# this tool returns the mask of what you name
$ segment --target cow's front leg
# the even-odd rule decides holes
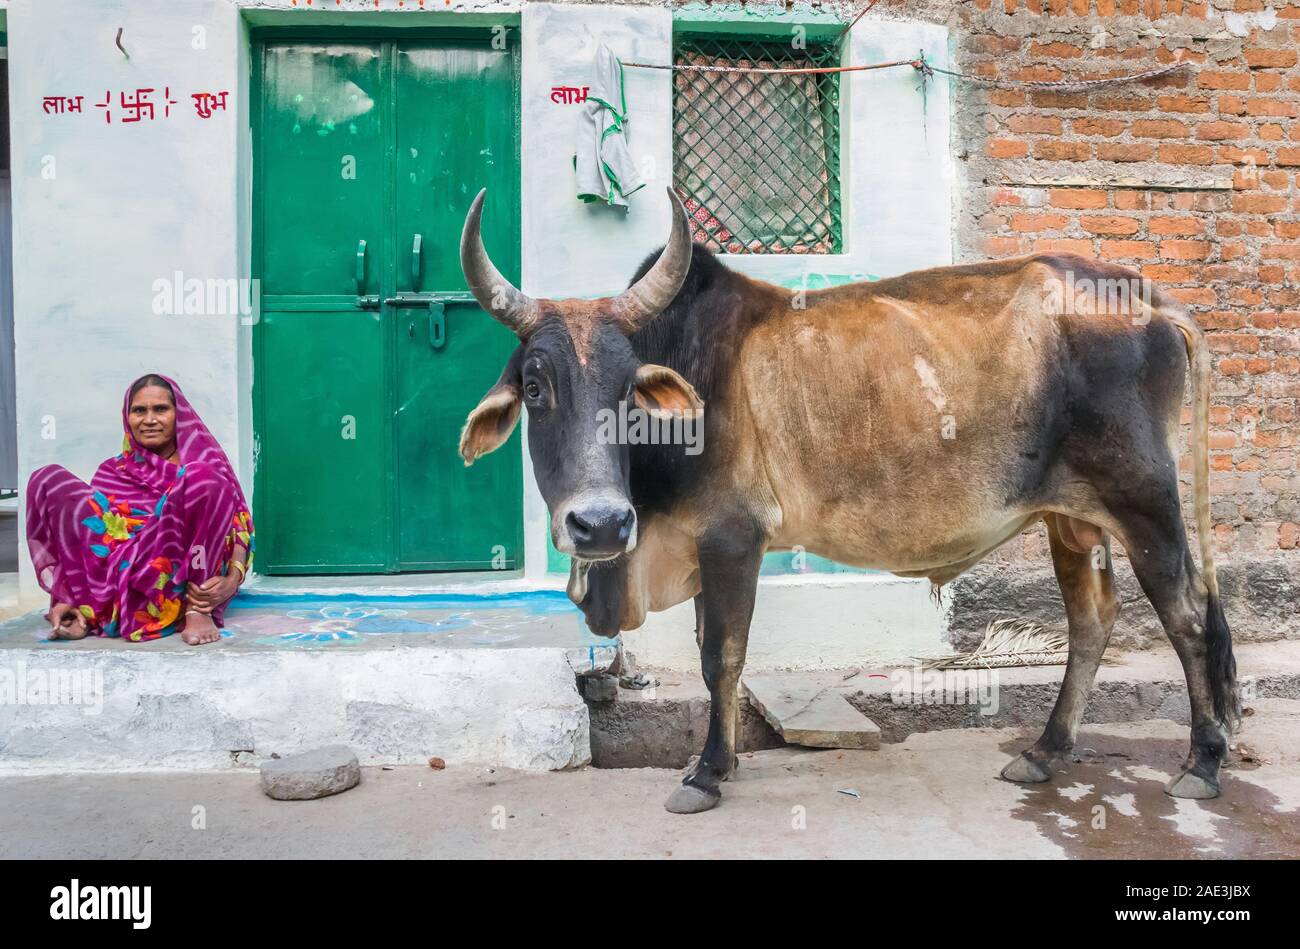
[[[739,712],[737,689],[743,667],[763,550],[762,534],[748,517],[735,517],[711,530],[698,544],[701,579],[700,610],[702,618],[701,669],[710,694],[709,729],[704,748],[695,765],[665,804],[667,810],[674,813],[695,813],[713,808],[721,798],[720,784],[735,768],[736,725]]]

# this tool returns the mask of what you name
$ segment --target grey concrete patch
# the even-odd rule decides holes
[[[810,676],[792,673],[783,675],[775,674],[743,677],[742,684],[753,705],[767,720],[786,743],[808,747],[874,750],[880,748],[880,728],[848,702],[841,680],[829,685]]]
[[[354,787],[362,780],[358,759],[351,749],[343,745],[334,745],[264,762],[260,769],[261,788],[267,796],[277,800],[311,800],[341,793]]]
[[[1001,619],[1023,619],[1064,630],[1066,621],[1059,588],[1050,564],[987,562],[973,568],[944,588],[944,599],[949,603],[948,640],[955,650],[971,650],[980,641],[989,622]],[[1224,609],[1236,643],[1263,642],[1300,637],[1300,558],[1246,561],[1236,560],[1217,567]],[[1122,609],[1112,636],[1113,648],[1140,649],[1169,642],[1157,618],[1125,559],[1116,558],[1115,583]]]
[[[709,698],[702,685],[676,683],[669,674],[662,674],[665,681],[651,690],[619,690],[616,701],[589,704],[592,765],[598,768],[684,768],[691,757],[702,749],[708,730]],[[742,693],[739,701],[741,718],[736,749],[743,752],[780,747],[784,742]]]

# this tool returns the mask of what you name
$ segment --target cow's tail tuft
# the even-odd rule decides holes
[[[1208,592],[1208,602],[1205,629],[1209,683],[1215,715],[1224,728],[1231,731],[1240,720],[1240,704],[1236,687],[1236,667],[1230,632],[1222,605],[1215,566],[1209,487],[1208,437],[1211,377],[1210,356],[1203,333],[1189,316],[1180,313],[1171,319],[1185,337],[1192,385],[1193,425],[1191,444],[1194,510],[1201,557],[1201,573]]]

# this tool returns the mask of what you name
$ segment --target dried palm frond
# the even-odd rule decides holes
[[[1067,661],[1069,640],[1066,633],[1047,629],[1039,624],[1027,621],[1003,619],[989,623],[982,641],[975,651],[921,660],[925,669],[968,668],[998,668],[1063,664]]]

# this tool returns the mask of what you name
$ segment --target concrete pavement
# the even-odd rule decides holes
[[[778,749],[745,755],[717,810],[689,817],[667,814],[661,805],[679,777],[668,770],[642,769],[532,773],[476,768],[366,770],[360,787],[336,797],[306,802],[275,802],[260,794],[256,772],[91,774],[0,779],[0,857],[119,857],[249,858],[314,857],[572,858],[865,857],[885,858],[1300,857],[1300,701],[1281,699],[1256,700],[1237,742],[1246,754],[1224,773],[1224,795],[1216,801],[1175,801],[1161,791],[1186,752],[1187,727],[1166,720],[1084,726],[1077,760],[1050,784],[1027,788],[997,780],[998,768],[1036,736],[1026,729],[963,729],[919,734],[875,752]]]

